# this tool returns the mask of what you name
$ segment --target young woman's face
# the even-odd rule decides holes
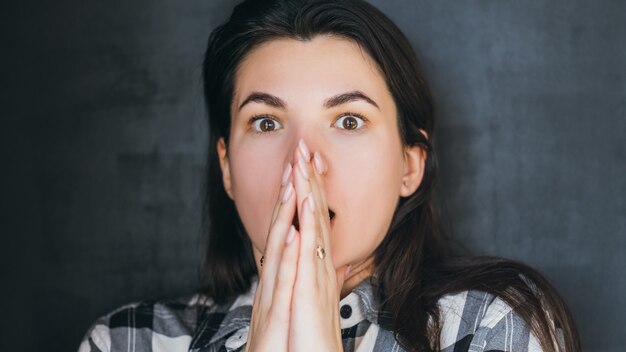
[[[286,164],[292,160],[299,139],[303,138],[311,152],[320,152],[328,170],[325,179],[328,207],[336,213],[331,230],[331,242],[334,265],[338,267],[348,264],[357,265],[370,257],[386,234],[400,196],[409,196],[417,187],[421,179],[417,164],[407,165],[420,158],[405,159],[406,154],[401,142],[396,119],[396,107],[382,75],[371,57],[354,42],[329,36],[318,36],[309,42],[289,39],[272,40],[254,49],[241,63],[236,76],[234,97],[231,107],[232,126],[226,155],[222,139],[218,144],[225,188],[235,204],[243,224],[252,242],[257,260],[264,251],[273,209],[279,194],[281,176]],[[361,92],[349,99],[334,101],[330,99],[342,94]],[[253,92],[265,95],[265,99],[248,99]]]

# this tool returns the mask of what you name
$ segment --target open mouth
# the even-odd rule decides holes
[[[299,232],[299,227],[298,214],[296,213],[292,222],[292,223]],[[333,225],[335,216],[335,212],[329,209],[329,215],[331,227]]]

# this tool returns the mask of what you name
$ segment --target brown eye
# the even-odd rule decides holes
[[[263,133],[274,132],[281,127],[279,122],[271,118],[263,116],[254,117],[252,121],[252,125],[254,132],[259,133]]]
[[[351,130],[356,128],[358,124],[355,118],[353,117],[347,117],[347,118],[343,120],[343,126],[346,130],[347,129]]]
[[[340,125],[338,127],[349,131],[353,131],[362,128],[364,123],[365,119],[360,116],[356,114],[345,114],[338,119],[336,124]]]
[[[271,130],[273,130],[275,125],[274,121],[267,119],[263,120],[262,119],[260,126],[261,130],[265,132]]]

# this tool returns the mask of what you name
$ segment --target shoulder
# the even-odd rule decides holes
[[[490,350],[511,351],[541,351],[539,344],[529,325],[517,311],[499,297],[485,291],[469,290],[447,295],[440,298],[438,302],[442,327],[440,341],[443,351],[486,351]]]
[[[150,350],[177,351],[187,351],[200,316],[208,310],[216,309],[216,306],[210,298],[200,294],[194,294],[171,299],[152,301],[140,301],[124,305],[97,319],[88,329],[79,347],[79,352],[84,352],[128,350],[143,350],[147,348],[134,348],[147,345]],[[160,345],[160,349],[153,348]]]

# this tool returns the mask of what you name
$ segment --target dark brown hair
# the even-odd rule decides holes
[[[580,351],[579,337],[573,320],[561,297],[549,282],[535,270],[521,263],[499,258],[461,256],[453,253],[449,240],[445,237],[435,203],[436,160],[433,101],[416,56],[408,40],[392,21],[376,8],[364,1],[352,0],[339,1],[279,0],[275,1],[245,1],[236,6],[229,20],[211,33],[203,65],[204,92],[209,118],[208,178],[206,187],[205,220],[207,243],[202,271],[205,292],[217,302],[224,302],[249,289],[252,279],[257,273],[250,242],[233,203],[224,190],[216,147],[217,140],[222,136],[228,145],[231,119],[230,108],[232,102],[237,66],[250,51],[260,44],[278,38],[306,41],[317,35],[332,35],[354,41],[378,63],[397,107],[399,132],[404,146],[421,146],[427,153],[425,173],[418,190],[409,197],[400,200],[385,238],[375,252],[375,275],[378,279],[377,289],[384,309],[391,312],[390,326],[399,342],[408,350],[438,350],[441,325],[437,302],[443,295],[473,289],[486,291],[498,296],[514,308],[528,322],[545,351],[561,349],[554,343],[559,340],[556,328],[562,332],[562,348],[568,351]],[[420,128],[428,133],[428,139],[421,133]],[[433,319],[433,324],[428,324],[429,317]]]

